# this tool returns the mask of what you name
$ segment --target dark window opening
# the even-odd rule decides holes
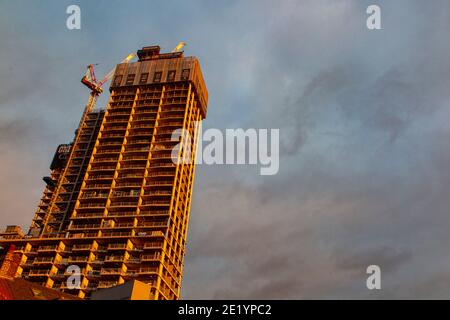
[[[148,75],[148,73],[144,73],[140,75],[140,81],[138,81],[142,84],[143,83],[147,83],[149,73]]]
[[[183,69],[182,72],[181,76],[181,80],[188,80],[189,78],[190,73],[190,69]]]
[[[113,82],[114,86],[120,86],[122,79],[122,75],[117,75],[114,80]]]
[[[136,74],[129,74],[127,77],[126,81],[126,85],[132,85],[134,81],[135,75]]]
[[[159,82],[161,81],[162,73],[163,72],[155,72],[153,82]]]
[[[167,77],[167,81],[174,81],[175,79],[176,71],[174,70],[170,70],[168,73]]]

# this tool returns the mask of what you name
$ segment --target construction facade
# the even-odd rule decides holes
[[[28,232],[24,234],[18,226],[9,226],[0,233],[0,245],[5,253],[13,246],[19,260],[16,276],[82,298],[89,298],[95,290],[109,288],[135,280],[145,283],[150,288],[149,299],[160,300],[179,299],[194,178],[199,126],[206,115],[208,95],[197,57],[184,57],[183,52],[161,53],[158,46],[143,47],[137,53],[138,61],[118,64],[111,81],[109,102],[105,110],[85,110],[72,143],[59,146],[52,163],[50,176],[44,178],[46,186]],[[183,161],[188,153],[192,161]],[[74,285],[69,279],[77,279],[78,283]]]

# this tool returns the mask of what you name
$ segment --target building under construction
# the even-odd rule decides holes
[[[130,62],[132,55],[118,65],[106,79],[97,83],[92,65],[82,81],[91,89],[91,95],[72,143],[59,146],[51,165],[51,175],[44,178],[46,186],[28,232],[24,233],[16,226],[8,226],[1,234],[0,246],[5,254],[14,245],[18,263],[16,276],[86,299],[97,289],[113,287],[135,279],[149,285],[148,299],[179,299],[195,169],[193,161],[178,161],[188,153],[195,159],[200,121],[206,117],[208,96],[198,60],[194,57],[185,57],[179,48],[170,53],[161,53],[158,45],[143,48],[137,52],[138,62]],[[94,109],[96,97],[102,92],[101,85],[111,77],[110,96],[106,110]],[[74,286],[66,280],[75,272],[68,266],[78,266],[79,285]],[[171,134],[180,128],[182,133],[175,140]],[[188,134],[193,138],[191,144],[182,143]]]

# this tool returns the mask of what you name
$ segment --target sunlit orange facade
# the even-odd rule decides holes
[[[96,110],[84,115],[72,144],[61,146],[52,166],[51,176],[44,178],[47,184],[28,233],[24,235],[16,226],[9,226],[1,235],[0,245],[6,250],[12,243],[21,258],[16,276],[87,299],[93,291],[118,285],[131,280],[138,280],[151,285],[150,299],[178,299],[180,295],[183,263],[195,172],[195,165],[191,162],[174,162],[174,157],[179,160],[188,152],[195,158],[197,147],[199,122],[206,117],[208,96],[198,60],[194,57],[184,57],[182,52],[160,53],[158,45],[138,50],[138,62],[118,64],[110,88],[111,95],[106,110]],[[67,286],[67,279],[71,274],[67,268],[71,265],[79,266],[81,272],[79,288]],[[175,140],[172,135],[178,128],[193,138],[189,147],[174,148],[183,145],[184,133]]]

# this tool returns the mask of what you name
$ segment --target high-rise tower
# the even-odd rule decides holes
[[[135,279],[150,284],[149,299],[179,299],[195,168],[193,161],[178,161],[187,155],[195,160],[200,120],[205,119],[208,96],[198,60],[194,57],[184,57],[182,52],[162,53],[157,45],[138,50],[138,62],[118,64],[110,88],[111,95],[105,111],[90,112],[77,130],[73,144],[60,146],[51,167],[52,175],[44,179],[47,185],[28,234],[24,235],[14,226],[9,226],[3,235],[0,245],[7,251],[10,244],[14,244],[22,259],[16,275],[84,298],[97,289],[110,287]],[[67,283],[69,265],[80,267],[80,286],[74,288]],[[191,143],[185,144],[189,136]]]

